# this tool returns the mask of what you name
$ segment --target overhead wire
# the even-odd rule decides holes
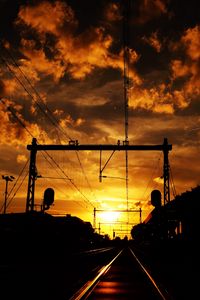
[[[152,172],[150,176],[149,180],[145,189],[141,197],[141,199],[145,198],[146,200],[145,195],[147,191],[150,187],[150,186],[153,182],[153,178],[154,178],[157,171],[160,165],[160,161],[162,153],[160,153],[158,159],[157,158],[155,162],[155,166],[152,170]],[[155,187],[155,183],[153,187],[154,189]],[[156,187],[158,184],[159,183],[156,183]]]
[[[65,135],[66,135],[66,132],[63,130],[58,121],[55,117],[53,113],[46,104],[36,89],[27,76],[20,67],[13,56],[3,45],[2,41],[0,41],[0,45],[4,51],[8,54],[12,61],[12,65],[17,68],[25,80],[29,85],[36,95],[40,102],[37,101],[31,93],[26,87],[24,83],[19,78],[15,73],[10,67],[10,66],[4,57],[1,56],[3,55],[0,55],[1,59],[11,73],[24,89],[30,97],[38,107],[41,111],[54,126]],[[71,139],[67,134],[67,136],[71,141]],[[46,111],[46,109],[49,113],[48,115]]]
[[[30,159],[28,159],[20,172],[13,186],[9,192],[7,196],[7,200],[8,202],[6,206],[6,208],[8,207],[14,198],[17,192],[15,190],[15,192],[12,198],[10,200],[9,198],[15,188],[23,173],[28,164],[29,160]],[[0,210],[0,212],[3,210],[4,204],[3,204]],[[18,188],[17,191],[18,191],[21,186],[23,182],[22,182]],[[27,176],[26,174],[25,178]]]
[[[129,54],[129,46],[130,48],[129,41],[129,29],[130,31],[129,25],[130,19],[129,21],[130,15],[130,0],[128,0],[124,2],[123,9],[123,48],[124,54],[123,52],[124,68],[124,110],[125,118],[124,122],[125,138],[125,145],[128,145],[129,141],[128,133],[129,121],[129,114],[128,116],[129,110],[129,85],[130,81],[129,76],[129,65],[130,61]],[[128,178],[129,174],[128,165],[128,151],[126,148],[125,153],[125,166],[126,186],[126,194],[127,210],[128,212],[129,205],[128,200],[129,202],[129,191]],[[127,216],[129,220],[129,215],[127,212]]]
[[[25,180],[28,175],[29,172],[27,171],[23,178],[21,182],[18,186],[18,187],[12,197],[8,202],[6,206],[6,208],[11,204],[17,193],[21,187]],[[2,211],[2,208],[1,209]]]
[[[69,178],[69,177],[66,173],[66,172],[62,170],[62,169],[56,161],[51,157],[47,151],[45,151],[46,155],[52,160],[57,167],[62,173],[66,178],[68,180],[69,180],[74,187],[82,196],[84,200],[85,201],[93,207],[95,206],[91,203],[91,202],[83,193],[79,188],[73,181],[73,180]],[[1,98],[2,103],[6,106],[7,110],[11,112],[14,117],[16,118],[19,123],[28,133],[33,139],[34,137],[33,135],[27,127],[20,119],[9,105],[8,107],[7,105],[3,99]]]
[[[51,110],[44,101],[41,96],[36,89],[27,76],[16,61],[12,54],[5,47],[3,48],[9,56],[13,62],[13,65],[17,68],[36,95],[38,100],[40,100],[40,102],[49,113],[51,117],[51,119],[44,109],[40,106],[39,107],[40,109],[43,113],[55,127],[57,127],[62,134],[70,140],[72,141],[73,140],[66,131],[61,127],[59,122]],[[26,91],[28,94],[37,105],[39,105],[38,102],[27,89],[26,89],[23,84],[23,87]],[[11,69],[11,71],[15,77],[16,75]],[[1,47],[3,46],[1,41],[0,40]],[[4,59],[6,66],[7,64],[7,63],[5,59]],[[1,58],[2,60],[2,57]]]
[[[29,162],[29,159],[27,159],[27,160],[21,171],[18,176],[13,186],[9,192],[7,196],[7,199],[8,201],[11,194],[18,182],[23,173]]]
[[[4,58],[0,55],[0,57],[2,61],[6,66],[7,68],[12,74],[19,84],[23,87],[26,92],[36,104],[38,107],[48,119],[52,124],[54,124],[50,118],[49,117],[49,116],[41,106],[35,99],[32,94],[31,94],[23,83],[19,78],[13,71],[10,67],[9,65]],[[33,137],[33,136],[28,129],[16,114],[15,115],[10,107],[8,107],[8,109],[17,120],[20,124],[21,126],[25,128],[28,133]]]
[[[170,179],[171,187],[174,198],[178,195],[177,194],[174,182],[172,171],[171,167],[169,165]]]
[[[72,140],[72,139],[63,129],[60,125],[58,121],[55,117],[52,112],[44,102],[40,95],[34,87],[31,82],[24,73],[8,50],[6,49],[7,52],[12,59],[14,63],[14,65],[18,68],[20,72],[31,87],[37,96],[50,114],[51,116],[54,120],[53,121],[42,107],[40,103],[38,103],[38,102],[28,90],[24,84],[14,72],[10,67],[6,60],[1,56],[0,57],[2,61],[20,84],[31,98],[36,104],[43,113],[55,127],[61,131],[71,142]],[[93,195],[93,196],[96,200],[96,197],[89,181],[82,164],[78,153],[79,152],[75,151],[81,170],[84,176],[86,182],[89,187],[90,190]],[[24,127],[24,125],[18,117],[16,117],[22,126]]]
[[[54,189],[58,190],[58,191],[66,197],[67,196],[65,192],[59,187],[56,185],[52,184],[52,179],[51,182],[51,186],[55,188]],[[89,212],[90,212],[86,206],[85,206],[80,202],[72,199],[71,201],[75,203],[76,205],[81,206],[84,210],[87,209],[88,211]],[[48,180],[46,181],[49,181],[50,178],[46,177],[44,178]],[[43,178],[45,177],[41,177]]]
[[[66,137],[71,141],[73,141],[73,140],[60,125],[59,122],[52,112],[43,100],[38,92],[33,85],[29,79],[20,67],[8,49],[6,49],[3,45],[2,41],[0,41],[1,46],[4,50],[9,55],[12,60],[14,65],[20,72],[26,81],[30,86],[40,101],[40,103],[38,103],[38,102],[28,90],[23,83],[13,71],[10,67],[6,60],[1,56],[0,56],[2,61],[20,84],[42,112],[55,127]],[[79,155],[77,151],[75,151],[80,167],[85,179],[88,186],[90,190],[94,197],[95,198],[96,198],[95,194],[89,181],[82,164]],[[49,113],[48,115],[41,105],[41,103]]]
[[[66,178],[74,187],[82,196],[84,200],[85,202],[86,200],[86,203],[90,205],[94,208],[95,207],[91,202],[82,192],[72,179],[70,178],[69,177],[65,172],[54,159],[47,151],[44,151],[46,155],[50,158],[61,172]]]
[[[56,161],[54,162],[53,156],[52,158],[47,151],[41,151],[41,153],[44,158],[54,170],[58,175],[59,176],[60,176],[60,174],[56,168],[55,170],[54,168],[55,166],[54,167],[53,163],[55,164],[56,163],[57,165]],[[65,183],[69,183],[69,180],[72,184],[73,182],[73,180],[69,178],[69,177],[66,173],[63,178],[59,177],[61,178],[58,177],[57,179],[65,181]],[[83,206],[81,202],[74,200],[70,200],[77,204],[83,208],[88,210],[89,211],[87,206]],[[39,178],[46,179],[49,181],[48,179],[52,179],[54,177],[47,177],[41,176],[40,178],[38,175],[37,179]],[[62,191],[61,192],[60,186],[59,188],[56,184],[56,190],[59,190],[62,194],[66,196],[66,193]],[[88,205],[88,202],[85,201],[85,198],[84,201],[85,205]],[[62,170],[58,164],[58,169],[61,170]],[[53,186],[52,182],[51,180],[51,185]],[[70,185],[69,185],[70,187],[72,186]]]

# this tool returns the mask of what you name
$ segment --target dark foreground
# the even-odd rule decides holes
[[[197,245],[191,241],[177,240],[144,241],[110,240],[95,234],[92,229],[91,225],[75,217],[66,217],[57,219],[39,214],[28,215],[24,214],[19,215],[1,215],[0,222],[0,295],[1,300],[19,299],[56,300],[69,300],[87,281],[92,280],[101,268],[106,265],[124,248],[123,254],[110,266],[114,273],[105,282],[115,282],[119,286],[123,286],[123,295],[119,296],[117,289],[113,289],[108,298],[104,294],[101,299],[129,299],[125,286],[128,286],[130,291],[139,277],[134,272],[137,268],[132,255],[126,249],[131,249],[164,293],[167,300],[189,300],[198,299],[198,273],[199,255]],[[142,296],[147,283],[138,282],[139,290],[133,300],[140,300],[157,299],[148,292],[149,298]]]
[[[51,245],[44,247],[43,243],[33,245],[29,242],[25,243],[15,241],[15,244],[10,243],[8,247],[2,247],[5,251],[1,252],[0,273],[1,291],[0,300],[15,299],[34,299],[49,300],[54,299],[67,300],[87,281],[94,277],[98,270],[112,259],[117,254],[120,249],[124,249],[131,248],[154,279],[165,293],[166,299],[182,300],[183,299],[198,299],[194,296],[196,292],[195,289],[198,276],[197,269],[197,257],[188,244],[170,242],[172,243],[137,244],[132,241],[124,243],[121,242],[117,245],[110,241],[110,245],[97,250],[94,249],[82,251],[69,250],[64,243],[61,248]],[[122,278],[118,278],[118,282],[122,281],[124,283],[127,279],[130,289],[130,282],[135,283],[134,275],[129,276],[131,268],[136,268],[132,262],[130,255],[124,254],[117,262],[117,266],[123,268],[123,274]],[[158,299],[154,297],[143,297],[143,288],[141,284],[141,292],[136,299]],[[118,298],[106,298],[102,297],[101,299],[128,299],[126,293],[126,289],[123,289],[124,297]]]

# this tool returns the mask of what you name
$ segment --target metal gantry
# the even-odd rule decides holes
[[[36,138],[33,138],[31,145],[27,145],[27,148],[30,152],[30,158],[29,175],[27,195],[26,208],[26,212],[34,211],[34,203],[35,181],[37,177],[36,159],[37,151],[49,151],[54,150],[79,151],[85,150],[96,151],[162,151],[164,156],[163,174],[164,182],[164,205],[170,201],[169,172],[169,163],[168,154],[172,149],[172,145],[168,144],[167,138],[164,138],[163,144],[159,145],[133,145],[122,143],[122,144],[118,141],[116,145],[112,144],[83,144],[79,144],[77,140],[73,142],[73,144],[71,140],[68,145],[45,145],[37,144]]]

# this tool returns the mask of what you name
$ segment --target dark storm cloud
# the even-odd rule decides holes
[[[97,68],[110,68],[123,70],[123,58],[122,53],[114,54],[109,50],[113,42],[112,36],[107,32],[103,26],[89,27],[78,34],[72,27],[78,27],[78,20],[76,19],[74,11],[65,3],[61,1],[56,1],[52,3],[44,1],[34,6],[21,6],[16,23],[21,26],[25,26],[25,30],[28,31],[34,30],[38,35],[40,41],[41,47],[38,49],[38,43],[30,39],[26,38],[22,30],[21,51],[26,58],[22,63],[27,67],[27,62],[32,62],[34,70],[47,75],[52,74],[55,80],[57,81],[63,77],[66,72],[73,78],[78,79],[84,79]],[[42,45],[47,45],[48,34],[54,35],[55,39],[54,48],[57,49],[57,54],[55,51],[55,56],[50,59],[46,56],[47,52]],[[133,69],[130,72],[130,76],[137,82],[139,82],[139,77]],[[131,59],[133,63],[137,60],[137,54],[133,51],[131,55]],[[49,51],[53,54],[53,50]]]
[[[15,147],[9,147],[9,148],[4,144],[5,145],[0,145],[0,152],[5,154],[0,158],[1,172],[1,173],[12,174],[17,174],[18,176],[19,170],[20,168],[20,171],[23,164],[27,161],[28,157],[28,156],[24,148],[22,147],[17,148]],[[18,156],[21,160],[19,162],[18,158]],[[24,154],[23,152],[24,150]]]
[[[116,76],[120,79],[123,66],[121,58],[112,56],[109,48],[114,41],[108,33],[93,27],[86,27],[80,32],[76,31],[80,23],[76,13],[76,7],[60,1],[50,2],[45,1],[26,6],[20,6],[17,23],[26,27],[27,32],[31,29],[35,29],[42,44],[48,42],[48,32],[56,38],[51,46],[53,56],[49,58],[44,47],[38,46],[34,40],[21,37],[21,50],[26,59],[20,60],[21,68],[41,91],[45,100],[49,102],[56,116],[65,124],[80,130],[86,129],[87,125],[92,126],[94,120],[114,120],[121,125],[124,114],[123,91],[123,80],[113,81]],[[154,52],[153,56],[149,58],[149,70],[145,60],[149,52],[144,47],[137,59],[137,67],[139,71],[143,68],[141,84],[134,84],[130,96],[130,116],[137,114],[142,117],[148,117],[148,112],[153,112],[157,115],[165,113],[172,114],[184,109],[190,104],[192,99],[186,99],[181,89],[175,89],[177,80],[179,79],[182,62],[178,60],[163,59],[166,45],[162,44],[159,31],[154,31],[143,40],[140,36],[141,44],[145,41]],[[167,14],[169,2],[161,1],[147,1],[135,4],[139,12],[137,23],[142,25]],[[121,21],[119,7],[111,2],[106,9],[105,2],[101,9],[101,13],[113,22]],[[176,42],[176,50],[180,43],[185,44],[185,52],[191,57],[194,46],[190,46],[192,42],[192,31],[187,30]],[[27,118],[31,119],[39,112],[33,105]],[[60,53],[53,50],[56,46],[61,46]],[[74,77],[74,83],[67,77],[67,73]],[[174,77],[173,88],[170,84],[172,74]],[[187,71],[188,66],[183,65],[182,72]],[[132,76],[138,79],[139,75],[135,72]],[[56,83],[51,85],[51,75]],[[77,82],[78,77],[82,78],[82,83]],[[152,7],[156,10],[148,15]],[[190,83],[190,87],[197,76],[193,75],[194,80]],[[57,16],[56,20],[51,16],[55,14]],[[95,53],[89,50],[91,46]],[[189,90],[189,83],[186,88]],[[95,127],[90,130],[95,131]],[[165,61],[165,64],[159,63]]]
[[[143,0],[141,1],[136,1],[135,7],[134,7],[136,10],[136,16],[134,20],[135,23],[143,25],[144,24],[149,22],[150,21],[160,17],[168,12],[167,8],[167,4],[170,2],[166,0],[155,0],[157,1],[149,0]]]
[[[0,82],[0,98],[2,98],[5,94],[5,85],[3,81],[1,79]]]

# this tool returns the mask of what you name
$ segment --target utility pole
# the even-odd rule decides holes
[[[26,208],[26,212],[33,212],[34,210],[34,203],[35,185],[35,181],[37,177],[36,161],[37,147],[37,142],[36,138],[33,138],[32,143],[32,148],[30,158],[29,174],[28,187],[27,195]]]
[[[11,182],[15,179],[14,176],[10,175],[2,175],[2,180],[3,178],[6,182],[5,191],[4,206],[3,214],[6,214],[7,203],[8,193],[8,182],[11,181]]]
[[[130,49],[129,40],[129,33],[130,27],[129,29],[130,17],[130,8],[131,10],[130,0],[124,0],[123,15],[123,51],[124,51],[123,55],[124,63],[124,104],[125,124],[125,137],[124,144],[127,145],[129,144],[128,133],[129,119],[128,121],[129,99],[129,90],[130,86],[129,71],[129,66],[130,62],[129,53]],[[128,152],[129,151],[125,150],[125,154],[126,174],[126,193],[127,211],[128,209],[128,202],[129,198],[128,191]]]
[[[96,229],[96,208],[94,208],[93,217],[93,227],[95,231]]]
[[[170,202],[170,185],[169,168],[169,161],[168,154],[169,150],[167,138],[164,139],[163,147],[164,161],[163,168],[164,186],[164,205],[165,205]]]

